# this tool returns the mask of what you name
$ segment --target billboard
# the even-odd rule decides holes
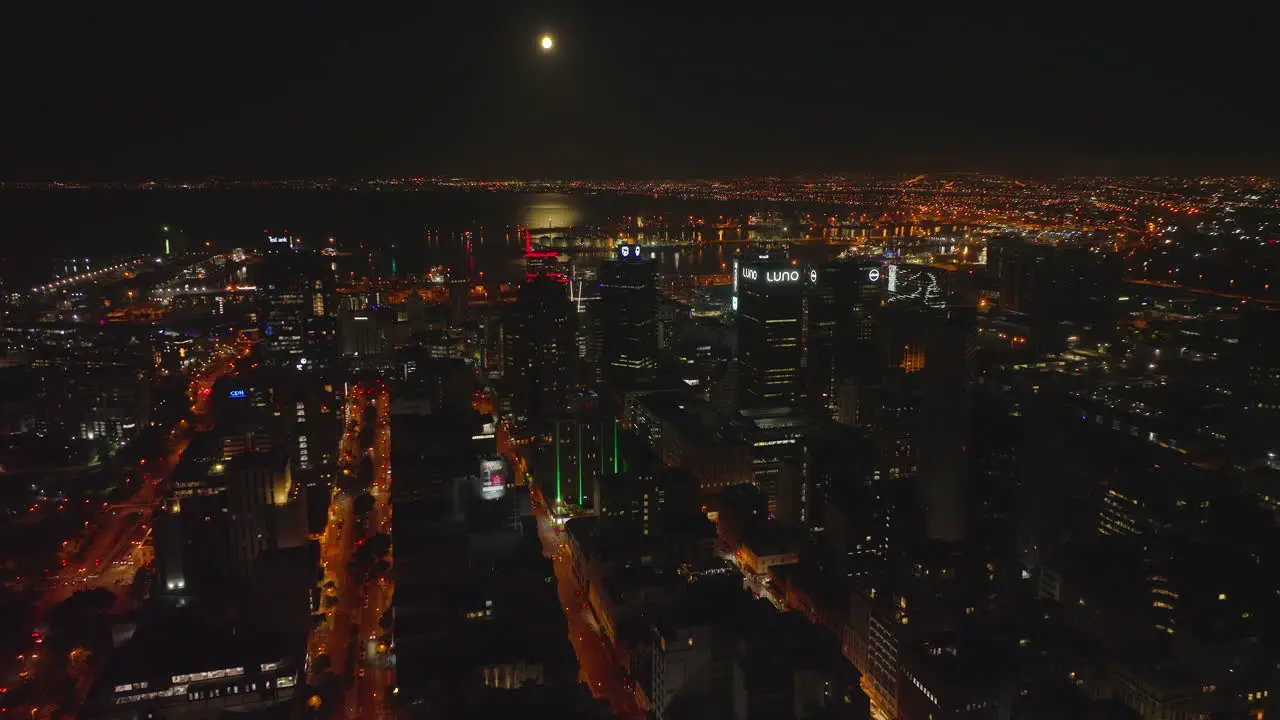
[[[733,260],[732,288],[731,307],[732,311],[736,312],[738,308],[739,280],[740,267],[739,266],[739,259],[735,256]]]
[[[481,495],[486,499],[494,499],[504,496],[508,475],[506,461],[499,459],[481,461]]]

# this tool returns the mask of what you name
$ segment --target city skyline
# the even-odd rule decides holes
[[[14,7],[0,33],[0,60],[12,69],[0,134],[9,141],[0,175],[0,624],[0,716],[52,720],[443,720],[508,717],[621,720],[1259,720],[1280,715],[1280,139],[1262,97],[1273,84],[1270,8],[1125,4],[605,3],[582,0],[369,4],[318,2]]]
[[[1171,717],[1176,712],[1254,718],[1271,710],[1276,649],[1264,639],[1280,608],[1274,586],[1277,461],[1276,193],[1262,180],[1161,178],[1032,182],[982,176],[921,176],[890,181],[801,180],[531,183],[374,181],[303,193],[311,184],[249,184],[282,192],[14,192],[2,196],[39,223],[42,253],[73,228],[123,239],[142,217],[152,217],[142,255],[114,259],[105,244],[31,265],[0,293],[0,471],[12,492],[0,505],[7,542],[0,597],[16,619],[0,638],[0,714],[123,720],[145,713],[211,718],[224,709],[266,707],[315,720],[498,716],[506,706],[567,719],[711,718],[699,706],[748,708],[735,717],[811,718],[810,707],[850,720],[994,718],[1005,704],[1014,720]],[[1142,671],[1157,664],[1190,678],[1181,693]],[[126,616],[137,631],[117,648],[107,631]],[[1201,662],[1203,650],[1233,653],[1233,665]]]

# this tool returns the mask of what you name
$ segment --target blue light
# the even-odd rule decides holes
[[[228,395],[229,398],[246,398],[246,391],[241,389],[231,390]]]

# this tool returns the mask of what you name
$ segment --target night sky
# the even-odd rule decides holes
[[[468,2],[199,3],[25,3],[5,7],[0,32],[6,84],[0,106],[2,179],[67,179],[357,177],[395,174],[546,177],[668,177],[839,171],[886,172],[973,170],[1029,174],[1180,172],[1266,173],[1280,169],[1276,115],[1275,12],[1269,3],[1162,4],[1014,3],[938,2],[617,2]],[[559,45],[553,55],[538,54],[535,41],[541,31],[554,32]]]

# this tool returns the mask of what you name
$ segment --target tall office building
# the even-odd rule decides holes
[[[867,496],[868,524],[865,544],[861,550],[873,564],[883,567],[902,556],[905,543],[918,535],[913,511],[916,507],[914,492],[918,468],[918,398],[902,375],[886,377],[886,382],[869,390],[862,415],[870,445],[870,482]]]
[[[282,283],[268,286],[264,293],[265,309],[262,322],[265,345],[264,358],[270,367],[286,368],[298,365],[303,357],[305,332],[306,306],[303,293]]]
[[[880,262],[859,262],[844,265],[844,274],[847,280],[837,287],[836,302],[845,319],[838,331],[837,345],[841,352],[837,352],[837,362],[842,371],[861,381],[873,381],[878,379],[879,364],[876,359],[876,318],[882,305],[886,279],[884,270]]]
[[[885,303],[875,315],[875,344],[878,350],[877,369],[881,371],[899,369],[909,374],[923,370],[927,359],[924,352],[926,318],[946,313],[955,303],[945,270],[930,266],[889,263],[885,269]]]
[[[521,287],[517,301],[511,307],[504,324],[504,379],[513,412],[536,425],[540,425],[557,417],[565,405],[568,394],[574,384],[577,355],[576,348],[576,313],[568,298],[564,285],[555,278],[535,276]]]
[[[838,356],[840,349],[840,330],[847,322],[839,302],[840,291],[848,281],[843,263],[811,268],[813,280],[805,298],[806,306],[804,316],[806,320],[803,385],[808,406],[819,416],[836,416],[837,394],[841,375]]]
[[[1031,316],[1038,340],[1042,338],[1053,345],[1061,343],[1061,323],[1068,322],[1089,326],[1104,325],[1115,320],[1122,279],[1122,263],[1119,253],[1096,252],[1083,248],[1069,248],[1018,243],[1004,243],[1000,246],[996,262],[1001,304],[1003,309]]]
[[[181,257],[187,254],[187,239],[185,234],[178,228],[165,225],[162,229],[164,255],[168,258]]]
[[[833,418],[839,416],[841,388],[850,382],[865,385],[878,379],[875,344],[875,320],[881,301],[882,271],[879,263],[857,262],[838,262],[813,268],[813,282],[808,294],[805,364],[805,388],[812,408]]]
[[[585,267],[575,261],[570,267],[569,299],[576,313],[575,343],[578,366],[577,381],[582,388],[597,388],[602,381],[605,362],[603,351],[603,324],[598,275],[599,264]]]
[[[296,545],[305,537],[305,507],[297,499],[288,455],[271,452],[246,452],[226,461],[183,463],[175,474],[173,497],[167,501],[166,512],[157,518],[157,558],[159,569],[158,593],[181,605],[190,597],[210,598],[234,591],[248,579],[256,558],[269,548]]]
[[[269,367],[296,369],[313,368],[324,365],[334,352],[335,328],[331,318],[336,316],[338,308],[334,296],[336,281],[328,260],[318,253],[296,249],[293,238],[270,236],[268,240],[268,250],[261,265],[256,269],[259,304],[259,315],[264,344],[264,362]]]
[[[968,483],[970,434],[973,420],[972,397],[975,306],[950,305],[950,295],[943,283],[945,277],[936,268],[890,265],[885,305],[878,311],[875,327],[882,371],[887,379],[899,375],[918,389],[917,418],[911,431],[914,437],[909,454],[916,468],[913,478],[903,473],[902,480],[914,479],[915,494],[923,512],[921,533],[934,541],[953,542],[964,540]]]
[[[926,532],[930,539],[956,543],[964,538],[968,496],[969,449],[973,420],[973,365],[970,351],[975,319],[975,309],[954,307],[942,311],[922,312],[919,320],[924,328],[924,367],[920,374],[921,390],[919,425],[920,444],[918,448],[919,470],[918,480],[919,496],[924,505]]]
[[[468,317],[469,311],[471,280],[464,271],[452,270],[448,281],[449,299],[449,322],[452,327],[461,327]]]
[[[652,379],[657,363],[657,269],[655,260],[644,258],[640,247],[633,245],[620,245],[616,260],[602,264],[599,272],[601,291],[601,323],[602,327],[604,376],[609,382],[622,387],[632,387]]]
[[[783,260],[763,256],[756,259],[741,261],[739,272],[739,298],[737,320],[739,370],[741,381],[741,406],[746,407],[788,407],[796,405],[802,392],[801,375],[805,337],[805,291],[807,284],[816,278],[816,271],[800,269]]]
[[[384,337],[383,318],[376,313],[368,310],[354,311],[342,310],[337,317],[337,344],[341,355],[367,357],[385,352],[387,344]],[[409,297],[421,299],[419,295],[413,293]]]
[[[606,419],[601,407],[599,396],[592,392],[581,392],[570,398],[568,411],[554,419],[550,432],[551,444],[544,449],[539,475],[544,477],[543,491],[547,496],[581,508],[598,509],[600,488],[607,470],[606,459],[611,457],[611,448],[606,447],[607,438],[604,428]]]

